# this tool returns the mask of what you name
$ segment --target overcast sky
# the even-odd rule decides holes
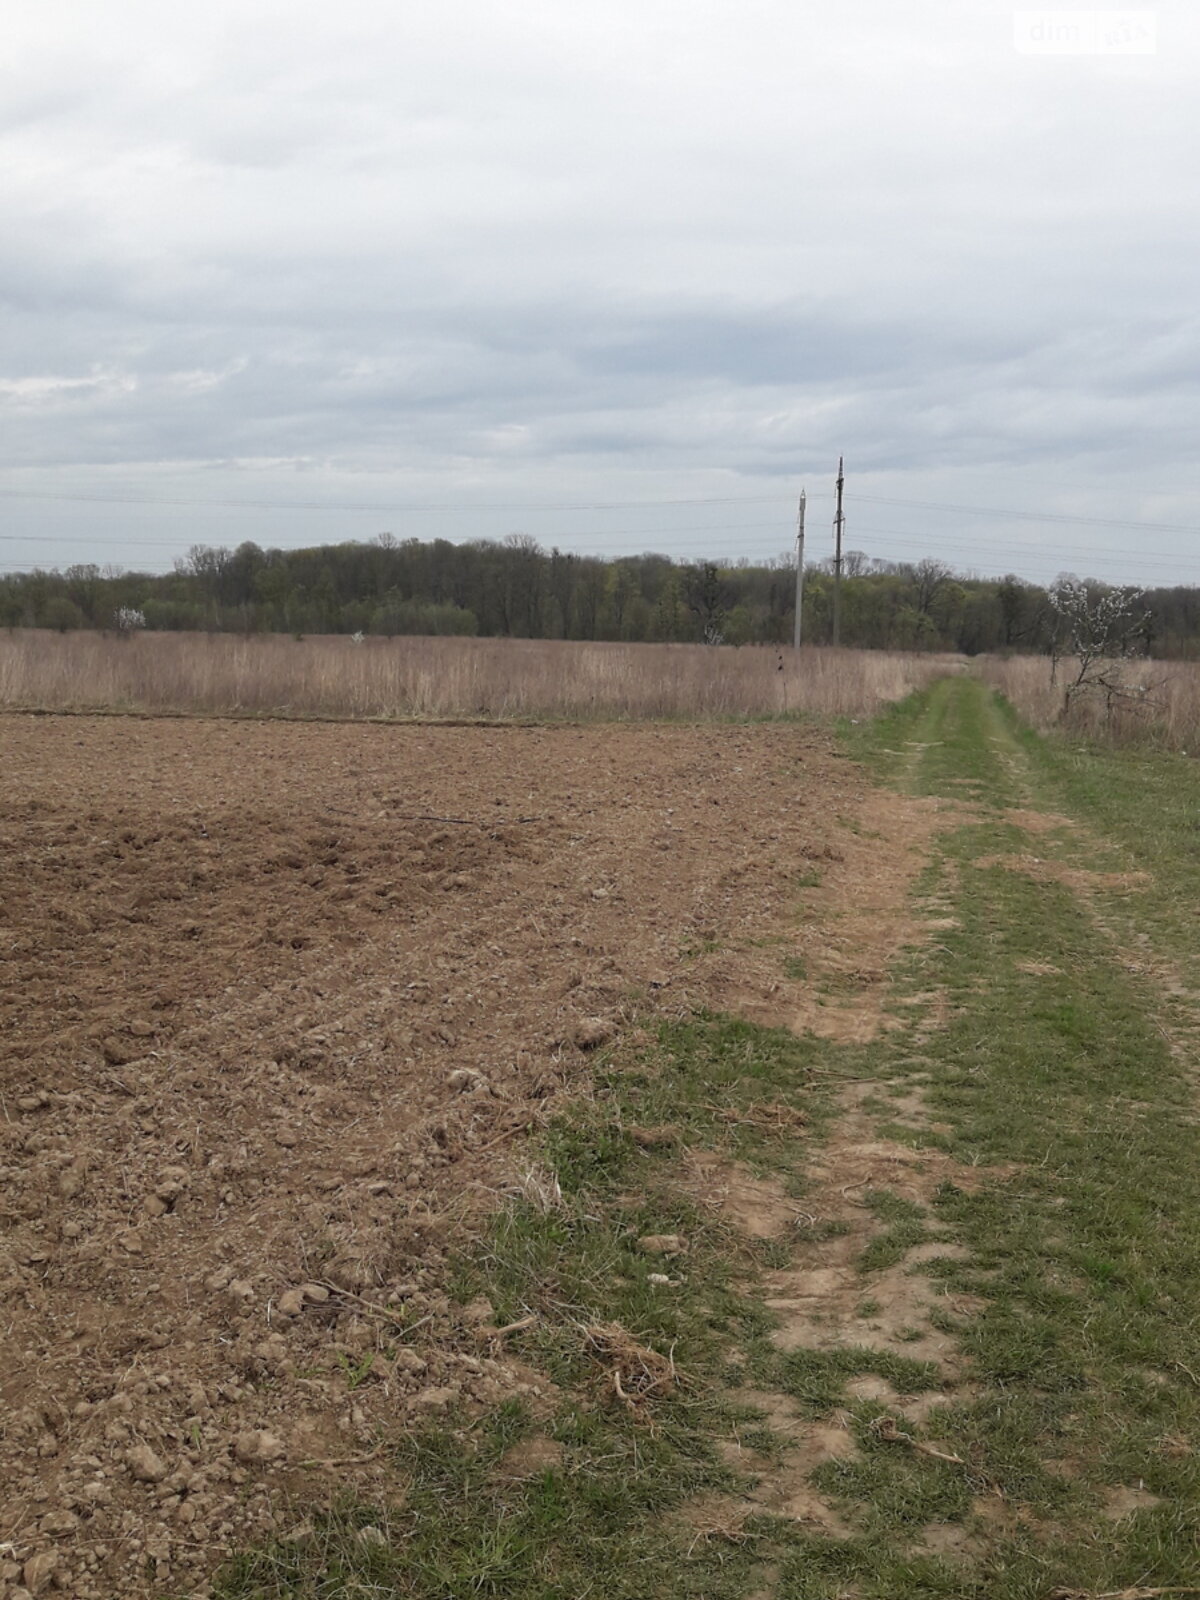
[[[216,0],[177,11],[158,0],[0,0],[0,569],[94,561],[160,571],[191,543],[291,545],[393,534],[462,539],[526,532],[566,549],[762,558],[790,548],[800,485],[808,487],[808,554],[828,555],[836,460],[846,455],[848,545],[891,560],[933,555],[966,570],[1200,584],[1200,19],[1194,7],[1106,15],[1107,54],[1051,53],[1010,8],[884,0],[441,0],[441,4]]]

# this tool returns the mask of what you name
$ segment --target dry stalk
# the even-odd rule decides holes
[[[555,1172],[532,1165],[517,1174],[515,1186],[517,1191],[526,1201],[544,1216],[563,1207],[564,1197]]]
[[[484,1341],[492,1355],[500,1355],[505,1337],[526,1330],[536,1325],[541,1320],[535,1312],[497,1329],[485,1328],[480,1329],[478,1337]]]
[[[430,814],[409,814],[396,812],[394,816],[395,820],[408,820],[477,827],[494,832],[498,826],[526,824],[544,820],[542,816],[524,816],[500,819],[492,818],[482,821],[474,819]]]
[[[395,1327],[397,1331],[407,1335],[433,1320],[432,1315],[428,1315],[411,1324],[405,1324],[403,1314],[372,1302],[353,1292],[340,1287],[326,1280],[315,1279],[314,1281],[340,1298],[352,1301],[365,1312],[378,1318]]]
[[[944,673],[947,658],[929,654],[824,649],[788,655],[781,675],[775,650],[676,645],[472,638],[367,639],[360,647],[344,637],[307,637],[301,644],[285,636],[242,637],[144,631],[132,642],[81,631],[61,636],[40,629],[0,634],[0,702],[7,708],[95,711],[120,705],[124,714],[272,715],[314,720],[408,720],[474,727],[491,720],[689,717],[703,719],[777,712],[785,684],[788,710],[865,717]],[[449,816],[442,825],[473,825],[471,817]]]
[[[738,1545],[748,1543],[752,1538],[738,1522],[731,1520],[704,1526],[698,1529],[688,1548],[687,1554],[690,1558],[697,1546],[715,1540]]]
[[[889,1416],[884,1416],[876,1419],[871,1425],[871,1431],[884,1442],[898,1442],[907,1444],[915,1452],[940,1461],[961,1466],[967,1465],[963,1458],[956,1454],[944,1452],[929,1444],[918,1440],[908,1433],[900,1430],[895,1419]]]
[[[799,1128],[807,1126],[808,1118],[804,1112],[777,1102],[756,1104],[744,1109],[711,1105],[706,1106],[721,1120],[732,1125],[749,1125],[759,1127],[775,1132],[785,1131],[789,1128]]]
[[[377,1458],[384,1447],[380,1444],[367,1454],[352,1457],[323,1459],[307,1459],[296,1464],[298,1470],[329,1469],[365,1465]]]
[[[1062,1588],[1052,1591],[1047,1600],[1157,1600],[1157,1597],[1182,1595],[1187,1596],[1200,1596],[1200,1588],[1171,1586],[1163,1587],[1146,1587],[1134,1586],[1115,1591],[1094,1591]]]
[[[531,1132],[539,1119],[539,1113],[530,1111],[523,1114],[521,1119],[481,1146],[477,1147],[475,1153],[482,1154],[496,1147],[517,1135]]]
[[[602,1363],[607,1366],[614,1393],[634,1414],[651,1399],[670,1394],[679,1380],[674,1360],[674,1347],[666,1357],[637,1342],[619,1323],[580,1326],[586,1341]]]
[[[493,1340],[501,1340],[511,1334],[528,1329],[536,1324],[540,1318],[536,1313],[515,1321],[500,1328],[491,1336]]]

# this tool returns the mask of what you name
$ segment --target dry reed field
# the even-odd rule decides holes
[[[864,716],[930,682],[959,658],[856,650],[743,648],[671,645],[410,637],[356,641],[342,635],[306,638],[155,633],[125,639],[97,634],[19,630],[0,639],[0,705],[7,708],[370,719],[604,720],[715,719],[803,714]]]
[[[1041,656],[981,657],[977,667],[986,682],[1010,701],[1022,718],[1039,730],[1063,729],[1123,744],[1144,743],[1182,751],[1200,752],[1200,664],[1146,660],[1131,661],[1123,667],[1123,679],[1142,693],[1107,708],[1103,692],[1094,692],[1077,697],[1068,719],[1064,718],[1064,686],[1073,676],[1071,660],[1060,662],[1057,683],[1051,683],[1049,659]]]

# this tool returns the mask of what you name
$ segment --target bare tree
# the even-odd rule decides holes
[[[932,559],[925,559],[911,566],[908,570],[916,591],[917,611],[923,615],[928,615],[938,591],[952,577],[952,569],[943,563]]]
[[[541,546],[533,536],[520,533],[509,533],[503,541],[502,579],[506,614],[508,618],[507,631],[535,638],[541,634],[545,567]]]

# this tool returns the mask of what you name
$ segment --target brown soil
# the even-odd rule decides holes
[[[353,1483],[365,1494],[390,1492],[385,1443],[417,1418],[522,1393],[536,1409],[553,1403],[548,1385],[488,1337],[489,1307],[453,1308],[441,1290],[447,1248],[522,1180],[521,1138],[559,1094],[586,1080],[588,1052],[621,1029],[634,995],[641,1009],[756,1004],[778,1017],[805,1015],[807,984],[786,977],[784,957],[820,951],[817,924],[848,910],[839,930],[848,951],[879,918],[894,917],[861,957],[871,972],[847,1010],[881,987],[887,952],[906,931],[902,901],[914,864],[841,825],[885,827],[885,807],[817,733],[785,728],[438,728],[0,717],[0,941],[0,1444],[7,1464],[0,1496],[0,1582],[51,1582],[81,1600],[200,1588],[224,1550],[278,1528],[290,1495],[307,1504]],[[795,937],[796,869],[817,861],[826,875],[806,924]],[[867,853],[892,879],[891,895],[858,895]]]
[[[724,1218],[750,1239],[768,1239],[781,1237],[805,1215],[805,1207],[786,1195],[777,1180],[756,1177],[738,1163],[712,1151],[689,1151],[682,1187],[698,1202]]]
[[[1001,854],[979,857],[973,865],[980,870],[998,867],[1022,873],[1038,882],[1053,882],[1083,893],[1101,890],[1131,892],[1145,888],[1150,882],[1149,875],[1141,871],[1119,872],[1103,872],[1074,867],[1066,863],[1041,858],[1028,853],[1016,854]]]
[[[537,1435],[511,1447],[500,1460],[497,1469],[497,1476],[512,1481],[519,1481],[538,1476],[561,1467],[565,1458],[565,1451],[562,1444],[544,1435]]]
[[[960,1320],[980,1308],[921,1270],[924,1264],[959,1254],[958,1246],[936,1237],[907,1251],[898,1265],[864,1273],[858,1264],[865,1248],[884,1229],[863,1200],[872,1190],[884,1191],[927,1208],[935,1190],[947,1181],[969,1191],[1004,1174],[995,1169],[966,1168],[936,1149],[920,1149],[876,1136],[875,1123],[901,1121],[916,1114],[921,1103],[911,1090],[886,1103],[882,1112],[867,1112],[863,1103],[879,1093],[880,1085],[850,1084],[842,1094],[843,1114],[829,1142],[823,1146],[811,1170],[804,1204],[818,1223],[836,1223],[841,1232],[806,1246],[796,1264],[768,1276],[769,1304],[781,1320],[775,1338],[782,1349],[858,1346],[888,1351],[936,1364],[946,1386],[963,1379],[955,1338],[932,1325],[936,1311]]]
[[[1018,807],[1008,807],[1004,813],[1004,820],[1013,824],[1026,832],[1036,835],[1059,833],[1076,834],[1080,831],[1080,825],[1073,819],[1064,815]]]
[[[847,1379],[844,1398],[882,1403],[903,1427],[923,1425],[937,1408],[974,1392],[955,1339],[934,1325],[935,1313],[949,1313],[957,1322],[978,1313],[983,1302],[952,1291],[923,1268],[936,1260],[962,1256],[961,1247],[937,1236],[908,1250],[897,1265],[866,1272],[858,1265],[865,1249],[884,1229],[861,1199],[870,1190],[884,1190],[924,1207],[945,1181],[967,1190],[1011,1175],[1009,1169],[966,1167],[937,1150],[896,1143],[878,1136],[880,1123],[907,1123],[917,1133],[925,1117],[920,1088],[907,1079],[904,1083],[848,1083],[842,1091],[841,1114],[828,1141],[817,1152],[803,1200],[789,1200],[779,1185],[752,1177],[730,1162],[709,1190],[714,1205],[751,1237],[782,1237],[800,1221],[812,1231],[812,1240],[799,1246],[794,1264],[766,1276],[767,1301],[780,1323],[773,1337],[782,1350],[866,1347],[932,1363],[937,1374],[935,1387],[904,1395],[873,1373]],[[857,1455],[857,1447],[840,1414],[819,1424],[803,1419],[789,1397],[746,1388],[735,1397],[759,1410],[785,1446],[779,1466],[726,1456],[758,1478],[739,1496],[706,1497],[698,1506],[701,1525],[735,1530],[746,1517],[764,1509],[808,1524],[832,1538],[853,1533],[843,1514],[811,1486],[811,1474],[822,1462]],[[930,1525],[923,1549],[969,1557],[973,1549],[969,1535]],[[826,1238],[820,1225],[831,1223],[839,1230]]]
[[[979,1535],[960,1524],[946,1523],[930,1523],[923,1526],[917,1550],[940,1557],[944,1560],[970,1562],[977,1560],[986,1552],[985,1543]]]
[[[857,1456],[857,1450],[844,1416],[817,1422],[802,1419],[795,1403],[786,1395],[750,1389],[732,1392],[730,1399],[755,1409],[787,1445],[781,1462],[777,1465],[744,1448],[736,1438],[727,1442],[721,1453],[726,1463],[752,1480],[742,1495],[710,1494],[694,1498],[684,1510],[687,1522],[707,1537],[736,1534],[748,1517],[764,1512],[793,1521],[827,1537],[847,1538],[852,1530],[834,1508],[810,1485],[811,1474],[823,1463]]]
[[[1138,1512],[1162,1504],[1161,1498],[1140,1486],[1135,1487],[1125,1486],[1114,1487],[1104,1491],[1104,1515],[1111,1520],[1121,1520]]]
[[[850,1043],[863,1043],[903,1023],[888,1014],[891,966],[903,948],[928,941],[931,935],[953,924],[913,915],[912,888],[927,859],[931,836],[961,809],[956,802],[913,797],[871,789],[861,797],[851,828],[838,830],[835,842],[810,850],[800,862],[799,923],[789,938],[790,951],[801,960],[807,981],[798,989],[779,982],[780,953],[748,948],[739,951],[738,977],[722,982],[721,963],[713,961],[713,981],[722,1006],[752,1021]],[[759,980],[751,986],[744,981],[749,972]]]
[[[964,1167],[936,1149],[922,1146],[922,1130],[939,1131],[929,1124],[919,1074],[894,1082],[846,1083],[833,1132],[815,1152],[803,1199],[790,1199],[779,1184],[753,1176],[733,1162],[695,1156],[695,1191],[750,1237],[783,1238],[799,1226],[811,1233],[788,1268],[767,1275],[767,1303],[780,1321],[774,1338],[783,1350],[863,1347],[905,1355],[933,1364],[936,1387],[904,1395],[883,1379],[866,1372],[844,1383],[843,1401],[884,1405],[896,1428],[897,1448],[920,1448],[920,1430],[941,1407],[977,1392],[957,1339],[934,1324],[976,1316],[986,1302],[950,1290],[928,1264],[966,1253],[939,1233],[930,1204],[935,1189],[946,1181],[968,1191],[1013,1177],[1014,1169]],[[856,1532],[855,1509],[830,1503],[811,1483],[815,1467],[858,1454],[844,1411],[815,1424],[785,1395],[745,1389],[736,1397],[759,1412],[781,1441],[778,1461],[744,1449],[736,1437],[725,1444],[724,1459],[748,1480],[739,1494],[700,1497],[689,1509],[689,1518],[702,1537],[736,1537],[745,1519],[764,1510],[801,1521],[828,1538],[843,1538]],[[995,1536],[1024,1537],[1035,1527],[1026,1511],[990,1495],[976,1500],[966,1525],[931,1523],[922,1528],[913,1551],[971,1565]],[[862,1199],[872,1190],[885,1190],[927,1209],[931,1238],[907,1251],[898,1264],[868,1273],[858,1263],[882,1227]],[[1086,871],[1030,853],[982,859],[978,866],[1001,866],[1071,888],[1092,911],[1097,891],[1137,891],[1149,881],[1144,874]],[[917,928],[903,924],[902,901],[883,892],[881,945],[911,943],[957,926],[953,919],[925,917]],[[1159,1502],[1140,1484],[1113,1487],[1105,1493],[1105,1516],[1117,1521]],[[1164,993],[1185,1002],[1192,994],[1176,972],[1157,970],[1146,951],[1124,965],[1157,980]],[[1033,836],[1075,829],[1070,819],[1019,809],[1008,816]],[[910,883],[928,840],[929,814],[918,813],[907,826],[915,855],[900,861],[898,876]],[[842,1037],[865,1037],[894,1021],[884,1011],[887,978],[876,985],[862,1034],[854,1022]],[[928,993],[911,997],[925,1012],[912,1043],[945,1018],[945,997]],[[1058,968],[1031,960],[1020,965],[1030,975],[1054,976]],[[886,1136],[898,1126],[910,1130],[911,1142],[900,1143]],[[1164,1451],[1187,1450],[1186,1440],[1164,1439]],[[901,848],[897,830],[887,834],[889,851]],[[1071,1463],[1051,1462],[1050,1467],[1071,1476]],[[825,1238],[822,1223],[839,1229]],[[1037,1525],[1039,1539],[1053,1532]]]

